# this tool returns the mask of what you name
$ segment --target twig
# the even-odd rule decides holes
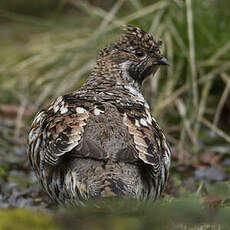
[[[226,85],[226,86],[218,104],[214,117],[213,124],[215,126],[217,126],[219,120],[220,114],[224,105],[224,104],[226,101],[228,97],[230,90],[230,80],[228,75],[224,73],[222,73],[221,76],[224,81],[225,81]]]
[[[121,20],[125,22],[126,23],[127,23],[134,20],[149,14],[154,12],[154,11],[162,9],[168,6],[170,4],[164,1],[160,1],[158,2],[153,4],[145,7],[136,12],[133,13],[129,15],[122,18]]]
[[[213,63],[219,58],[225,54],[229,52],[230,46],[230,41],[228,42],[222,47],[213,55],[211,57],[207,62]]]
[[[186,113],[186,107],[183,102],[182,100],[178,99],[177,98],[176,105],[177,106],[180,116],[181,116],[184,123],[184,130],[186,130],[187,134],[191,141],[192,141],[193,145],[198,145],[198,142],[191,128],[191,120],[187,118]]]
[[[98,30],[97,29],[98,33],[102,33],[100,32],[105,31],[106,28],[109,23],[110,22],[114,19],[116,14],[123,4],[124,2],[124,0],[120,0],[116,2],[113,6],[109,12],[104,18],[104,19],[101,23]]]
[[[215,77],[216,77],[216,74],[223,72],[230,68],[230,62],[227,63],[223,65],[218,68],[215,69],[207,74],[203,75],[198,81],[198,84],[201,84],[205,82],[210,81]],[[174,92],[171,96],[167,98],[159,105],[159,109],[162,109],[170,104],[174,101],[183,93],[189,88],[189,84],[187,82],[185,85],[175,91]]]
[[[193,20],[192,9],[191,0],[186,0],[187,19],[188,29],[189,47],[189,59],[191,70],[192,79],[193,97],[193,102],[194,108],[196,108],[198,104],[198,99],[197,80],[197,75],[195,59],[195,48],[194,39]]]
[[[202,117],[205,112],[207,101],[211,86],[212,86],[213,81],[210,81],[206,82],[202,91],[201,100],[199,104],[199,106],[197,115],[198,117]],[[200,128],[200,122],[196,122],[194,128],[194,134],[196,138],[197,138]]]
[[[18,112],[15,125],[14,135],[14,139],[17,140],[19,138],[20,134],[20,130],[22,126],[22,122],[23,114],[25,110],[26,105],[26,101],[23,97],[21,100],[21,105],[18,111]]]
[[[200,121],[205,125],[212,130],[218,135],[224,139],[229,143],[230,143],[230,136],[228,135],[224,132],[215,126],[213,124],[203,117],[198,117],[199,122]]]

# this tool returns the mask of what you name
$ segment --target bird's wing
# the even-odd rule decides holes
[[[86,108],[87,104],[83,103],[75,98],[71,98],[74,100],[66,100],[61,96],[56,99],[51,105],[45,108],[38,113],[33,122],[28,138],[28,153],[30,161],[33,167],[38,171],[42,168],[45,163],[55,166],[58,162],[59,158],[66,153],[77,147],[81,141],[89,114]]]
[[[163,171],[162,168],[163,166],[165,168],[165,172],[167,173],[170,165],[170,157],[171,153],[165,137],[161,129],[154,118],[150,114],[148,109],[144,105],[136,104],[128,108],[123,109],[123,123],[127,126],[129,134],[131,135],[140,160],[151,167],[152,175],[156,177]],[[164,177],[167,178],[167,175]]]

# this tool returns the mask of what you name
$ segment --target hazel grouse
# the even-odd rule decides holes
[[[101,197],[128,197],[140,199],[146,198],[155,199],[160,195],[166,183],[169,173],[171,151],[164,135],[156,120],[151,115],[149,106],[143,97],[140,91],[143,82],[149,75],[154,74],[161,65],[168,65],[167,59],[163,57],[159,49],[160,43],[155,41],[151,35],[136,27],[126,25],[124,34],[115,42],[101,50],[94,69],[85,84],[79,89],[69,94],[59,97],[52,103],[40,111],[34,119],[28,138],[28,154],[30,162],[38,178],[44,189],[53,200],[61,204],[78,204],[85,200]]]

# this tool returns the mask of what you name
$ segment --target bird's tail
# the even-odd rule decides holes
[[[139,170],[137,166],[121,162],[101,161],[89,159],[76,159],[73,165],[71,173],[72,179],[68,178],[68,182],[72,184],[66,187],[71,188],[70,192],[74,190],[74,197],[85,200],[86,199],[105,197],[120,197],[124,196],[127,197],[140,198],[143,194],[143,188],[144,186],[140,174]],[[73,183],[75,187],[73,190]]]

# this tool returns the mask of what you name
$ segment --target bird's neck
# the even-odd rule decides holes
[[[98,63],[97,64],[90,76],[86,82],[83,86],[83,89],[89,91],[93,97],[100,95],[106,95],[107,100],[115,100],[119,98],[125,98],[135,103],[139,103],[144,104],[146,108],[150,108],[149,107],[142,94],[140,91],[140,86],[136,84],[133,79],[129,79],[129,77],[126,72],[125,64],[121,64],[117,65],[114,63],[107,62],[106,64],[102,64]]]
[[[117,64],[116,62],[109,61],[105,59],[101,59],[99,60],[98,60],[96,65],[90,76],[85,84],[85,86],[95,88],[101,87],[102,85],[106,85],[117,88],[116,87],[120,88],[121,85],[125,86],[129,86],[134,88],[138,91],[140,91],[141,86],[130,77],[128,72],[127,69],[128,62],[125,62]]]

